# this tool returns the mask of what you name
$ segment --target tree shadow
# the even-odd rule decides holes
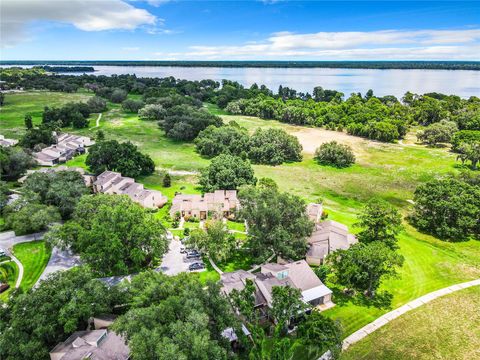
[[[391,309],[391,307],[393,296],[394,295],[386,291],[376,293],[374,297],[368,297],[361,293],[355,292],[348,293],[338,288],[332,288],[333,294],[333,302],[338,305],[341,306],[348,304],[349,302],[355,305],[365,307],[374,307],[380,309]]]
[[[368,297],[363,294],[357,293],[352,299],[352,303],[359,306],[374,307],[380,309],[391,309],[392,300],[394,295],[386,291],[376,293],[373,297]]]

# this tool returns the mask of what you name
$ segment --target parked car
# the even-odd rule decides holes
[[[196,250],[185,249],[187,250],[187,259],[192,258],[200,257],[201,256],[200,252],[199,252]]]
[[[0,256],[6,256],[6,251],[5,250],[0,248]]]
[[[185,247],[181,247],[180,249],[180,253],[183,253],[181,254],[186,253],[184,254],[190,253],[196,250],[189,248]]]
[[[189,259],[199,258],[202,255],[199,252],[195,251],[190,251],[192,252],[187,252],[187,254],[186,258]]]
[[[197,263],[194,263],[189,266],[189,270],[191,271],[204,269],[205,267],[205,265],[204,264],[200,262],[195,262]]]

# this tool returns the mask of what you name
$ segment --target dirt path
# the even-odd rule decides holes
[[[99,127],[99,123],[102,116],[102,114],[101,112],[96,120],[96,126],[93,128],[95,128]]]

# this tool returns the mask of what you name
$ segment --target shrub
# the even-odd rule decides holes
[[[258,128],[249,140],[248,147],[248,155],[250,160],[254,163],[274,165],[278,165],[288,161],[301,161],[302,157],[301,153],[302,147],[296,137],[287,133],[282,129],[269,128],[265,130]]]
[[[122,102],[122,109],[127,112],[135,113],[139,113],[138,112],[144,105],[143,101],[139,100],[129,99],[127,99]]]
[[[335,141],[332,141],[327,143],[323,143],[320,147],[316,149],[315,154],[315,159],[319,164],[332,166],[340,168],[348,167],[355,163],[355,156],[352,150],[348,145],[340,144]]]
[[[102,98],[97,96],[90,98],[87,102],[88,107],[89,105],[90,112],[95,113],[99,113],[104,111],[107,109],[107,105],[106,101]]]
[[[110,96],[110,98],[111,102],[116,103],[121,103],[126,99],[128,94],[127,93],[125,90],[121,89],[114,89]]]

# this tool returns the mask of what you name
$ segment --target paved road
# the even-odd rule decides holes
[[[45,232],[41,232],[22,236],[16,236],[14,232],[12,231],[9,231],[5,232],[1,232],[0,235],[0,248],[9,249],[10,249],[16,244],[26,242],[34,241],[43,239]]]
[[[73,254],[73,252],[69,250],[62,250],[54,246],[51,256],[47,265],[42,274],[35,285],[36,287],[40,281],[46,279],[48,275],[57,271],[66,270],[72,268],[81,264],[79,256]]]
[[[35,241],[43,239],[45,232],[41,232],[33,234],[21,236],[16,236],[13,231],[9,231],[0,233],[0,248],[6,249],[14,262],[16,262],[19,269],[19,275],[16,282],[16,287],[18,288],[23,278],[24,270],[23,266],[19,260],[12,255],[13,246],[19,243]],[[69,269],[80,264],[79,256],[74,255],[71,251],[61,250],[54,246],[51,256],[47,265],[35,286],[39,283],[39,281],[44,279],[51,273],[56,271]]]

